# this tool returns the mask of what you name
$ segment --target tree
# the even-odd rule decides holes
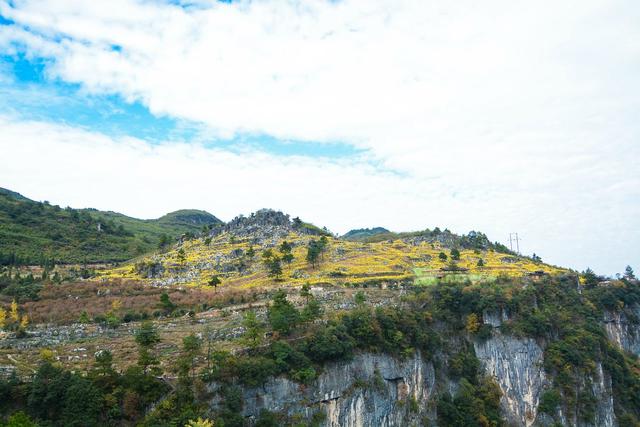
[[[249,247],[246,253],[246,256],[250,259],[254,258],[255,254],[255,250],[254,250],[253,246],[249,246]]]
[[[6,325],[6,321],[7,313],[5,309],[1,307],[0,308],[0,329],[3,329]]]
[[[311,240],[308,245],[306,259],[312,266],[314,269],[316,266],[318,261],[322,256],[323,252],[325,251],[328,244],[328,240],[326,236],[322,236],[319,240]]]
[[[441,261],[444,262],[448,259],[447,255],[443,252],[440,252],[438,256]]]
[[[306,322],[310,322],[318,318],[322,315],[322,307],[320,303],[316,298],[311,295],[307,300],[306,304],[302,311],[301,316],[302,321]]]
[[[480,258],[477,263],[477,267],[481,268],[485,266],[484,260],[481,258]]]
[[[176,309],[176,305],[171,301],[169,295],[165,292],[163,292],[160,296],[160,306],[164,311],[166,315],[170,314]]]
[[[11,304],[11,307],[10,316],[14,323],[19,321],[18,305],[15,299],[16,298],[14,298]]]
[[[152,353],[153,348],[160,340],[159,334],[151,321],[144,321],[142,324],[140,329],[135,334],[135,340],[139,348],[139,354],[138,365],[142,367],[145,374],[148,374],[149,368],[160,364],[157,359]]]
[[[186,257],[185,252],[183,248],[180,248],[177,253],[177,258],[180,265],[181,263],[181,265],[185,263]]]
[[[537,263],[543,262],[542,261],[542,260],[540,256],[539,256],[535,253],[533,253],[532,258],[533,261]]]
[[[636,279],[636,277],[632,268],[630,265],[627,265],[625,269],[624,278],[628,280],[632,280]]]
[[[267,249],[262,252],[262,256],[263,260],[269,259],[273,257],[274,254],[273,253],[272,249],[268,248],[270,249]]]
[[[357,305],[363,305],[366,300],[366,296],[364,292],[360,290],[360,291],[357,292],[354,297],[354,300]]]
[[[158,248],[161,249],[165,247],[170,243],[170,239],[168,235],[164,234],[163,233],[160,237],[158,245]]]
[[[269,277],[279,278],[282,274],[281,260],[278,256],[274,256],[266,261],[265,260],[265,264],[267,268],[268,272]]]
[[[90,319],[88,314],[86,310],[83,310],[80,316],[79,317],[78,322],[84,324],[90,323]]]
[[[292,253],[292,245],[285,240],[286,241],[283,241],[279,248],[280,253],[281,252],[282,256],[282,260],[288,264],[289,264],[293,261],[294,257]]]
[[[99,426],[98,421],[102,404],[102,397],[98,389],[92,382],[85,378],[78,375],[72,375],[70,379],[69,385],[66,390],[61,425],[76,427]]]
[[[292,249],[292,245],[285,240],[285,241],[282,242],[279,248],[279,250],[283,255],[287,253],[291,253]]]
[[[255,349],[261,345],[265,330],[263,324],[258,319],[256,315],[255,311],[251,310],[244,313],[243,320],[242,324],[245,329],[243,337],[244,343],[250,347],[250,348]]]
[[[113,368],[113,356],[110,351],[105,349],[106,350],[101,350],[95,353],[94,376],[104,377],[109,376],[116,374]]]
[[[28,415],[21,411],[18,411],[10,416],[7,422],[6,427],[39,427]]]
[[[196,357],[201,353],[202,343],[201,339],[192,333],[193,334],[188,335],[183,338],[183,350],[185,359],[190,366],[191,373],[193,374],[195,363]]]
[[[478,314],[472,313],[467,316],[466,323],[466,331],[470,334],[475,334],[480,328],[480,322],[477,315]]]
[[[280,289],[274,295],[272,304],[268,307],[268,318],[272,328],[275,331],[286,335],[290,333],[295,326],[299,323],[300,315],[297,309],[287,300],[287,296],[284,290]]]
[[[598,285],[599,281],[599,279],[597,275],[589,268],[588,268],[582,273],[582,277],[584,282],[585,287],[592,288]]]
[[[306,303],[310,302],[309,301],[309,297],[313,295],[311,293],[310,291],[311,287],[309,283],[308,282],[304,284],[303,283],[300,294],[303,298],[305,298]]]
[[[454,260],[460,260],[460,252],[457,248],[453,248],[450,253],[451,259]]]
[[[214,427],[214,423],[211,421],[207,419],[198,418],[195,420],[189,420],[188,423],[183,427]]]
[[[220,278],[216,275],[211,278],[208,283],[209,286],[213,286],[217,292],[217,286],[221,284],[221,282]]]
[[[288,264],[292,264],[291,263],[294,259],[294,257],[292,253],[287,253],[282,256],[282,261],[283,261]]]

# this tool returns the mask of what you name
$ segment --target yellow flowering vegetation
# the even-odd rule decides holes
[[[119,267],[101,272],[97,280],[122,279],[137,280],[155,284],[175,284],[183,286],[206,286],[213,277],[221,279],[218,289],[264,287],[284,284],[297,285],[308,283],[312,285],[332,284],[353,285],[409,282],[425,285],[444,278],[462,278],[474,281],[489,280],[500,275],[523,276],[536,272],[556,274],[566,270],[526,258],[493,251],[460,250],[459,259],[452,262],[450,249],[427,243],[414,244],[401,240],[367,243],[350,241],[329,237],[327,245],[314,268],[306,259],[309,242],[319,237],[292,233],[282,239],[271,241],[262,246],[250,244],[250,239],[243,239],[224,233],[207,242],[203,238],[187,241],[167,252],[155,254],[134,260]],[[283,258],[278,246],[285,240],[293,245],[291,263],[281,262],[282,274],[274,278],[263,263],[262,251],[270,249],[274,255]],[[146,278],[138,265],[162,265],[161,274]],[[441,259],[441,252],[447,256],[446,260]]]
[[[15,299],[14,299],[11,304],[11,307],[10,316],[14,323],[19,321],[18,305]]]

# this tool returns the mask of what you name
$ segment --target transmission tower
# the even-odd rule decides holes
[[[520,239],[517,232],[515,232],[509,234],[509,238],[510,248],[512,252],[513,250],[513,244],[515,241],[516,249],[516,253],[520,254],[519,243]]]

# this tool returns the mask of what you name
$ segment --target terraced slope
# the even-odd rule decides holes
[[[309,244],[320,239],[319,235],[307,234],[306,229],[296,228],[286,215],[266,219],[260,215],[254,220],[243,221],[241,226],[228,228],[210,236],[183,242],[167,252],[141,258],[120,267],[102,273],[101,278],[119,278],[141,280],[158,285],[206,285],[215,276],[222,280],[219,289],[230,289],[271,286],[283,284],[300,285],[307,282],[312,285],[327,284],[354,285],[389,285],[410,282],[427,285],[439,279],[454,280],[492,280],[500,275],[519,276],[544,273],[555,274],[566,270],[512,254],[497,251],[490,243],[473,249],[462,247],[468,238],[453,239],[452,234],[443,242],[413,236],[397,240],[367,243],[326,237],[327,243],[315,266],[306,260]],[[267,250],[281,257],[279,247],[285,240],[292,245],[293,260],[289,263],[281,262],[282,274],[277,276],[271,275],[262,255]],[[460,258],[452,262],[451,242],[459,248]],[[440,259],[440,252],[448,256],[446,260]]]

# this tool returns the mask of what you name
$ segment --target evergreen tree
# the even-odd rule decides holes
[[[285,335],[289,334],[292,330],[299,322],[300,318],[300,314],[296,308],[287,300],[287,296],[285,290],[278,290],[273,297],[273,301],[268,310],[268,317],[270,324],[274,331],[278,332]]]
[[[209,286],[213,286],[216,290],[217,292],[217,286],[222,283],[221,282],[220,278],[216,275],[211,278],[208,283]]]
[[[632,280],[636,279],[636,277],[632,268],[630,265],[626,265],[628,266],[625,269],[624,278],[628,280]]]
[[[159,365],[159,360],[153,355],[153,349],[156,344],[160,342],[160,338],[158,333],[152,322],[148,321],[142,322],[142,324],[140,329],[135,333],[135,340],[138,345],[139,353],[138,365],[142,368],[144,373],[147,374],[151,368]],[[153,369],[153,373],[157,373],[157,369]]]
[[[245,332],[243,336],[243,339],[246,345],[253,349],[255,349],[261,345],[264,335],[265,330],[263,324],[258,319],[256,315],[255,311],[251,310],[244,313],[242,325],[245,329]]]

